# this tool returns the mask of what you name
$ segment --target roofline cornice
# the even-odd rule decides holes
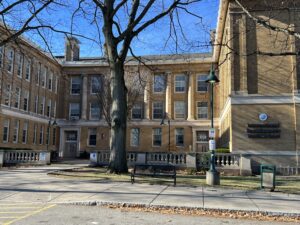
[[[223,37],[225,24],[226,20],[226,16],[228,11],[229,0],[220,0],[220,3],[218,15],[218,20],[217,24],[216,35],[214,44],[213,59],[215,63],[216,61],[216,64],[219,60],[221,48],[220,43],[221,45]]]

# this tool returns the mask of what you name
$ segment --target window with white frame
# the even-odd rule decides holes
[[[91,146],[96,146],[97,142],[97,128],[89,128],[88,131],[89,138],[88,141],[88,145]]]
[[[46,114],[48,118],[49,117],[51,116],[51,102],[52,104],[51,99],[48,99],[47,110]]]
[[[101,111],[100,106],[98,102],[94,102],[90,103],[90,120],[99,120],[101,117]]]
[[[41,97],[40,106],[40,114],[43,115],[44,115],[45,107],[45,97],[43,97],[45,96]]]
[[[47,127],[46,140],[46,145],[49,145],[50,131],[50,126]]]
[[[47,68],[45,66],[41,66],[41,70],[40,83],[43,88],[47,87],[46,86],[46,82],[47,72]]]
[[[183,73],[182,75],[176,75],[175,78],[175,92],[185,92],[186,88],[186,77]]]
[[[101,89],[101,76],[99,75],[95,75],[91,77],[91,94],[95,94],[100,93]]]
[[[130,134],[130,145],[133,147],[137,147],[139,146],[140,138],[140,129],[138,128],[132,128]]]
[[[6,106],[10,106],[11,102],[11,86],[12,85],[8,84],[6,86],[6,92],[4,94],[4,103]]]
[[[142,103],[135,103],[132,108],[131,113],[131,118],[134,119],[142,119]]]
[[[196,131],[196,138],[197,142],[208,142],[209,140],[209,136],[208,131]]]
[[[39,140],[39,144],[42,145],[44,141],[44,127],[42,126],[40,127]]]
[[[197,91],[200,92],[207,92],[208,90],[208,86],[206,82],[207,76],[208,75],[198,75],[197,78]]]
[[[81,91],[81,85],[82,81],[81,77],[72,77],[71,80],[71,94],[74,95],[79,95]]]
[[[156,93],[160,93],[165,91],[166,82],[166,78],[165,75],[154,75],[153,88],[153,92]]]
[[[38,128],[36,124],[34,124],[34,128],[33,137],[33,144],[36,144],[37,142],[37,128]]]
[[[14,50],[12,48],[8,48],[6,52],[7,52],[7,63],[6,68],[9,73],[12,73],[13,72],[13,68],[14,54]]]
[[[31,60],[28,58],[26,58],[25,63],[26,61],[25,68],[25,79],[28,81],[30,81],[31,73]]]
[[[208,103],[206,102],[197,102],[197,118],[200,119],[207,119],[208,117]]]
[[[162,129],[160,128],[154,128],[153,131],[153,139],[152,137],[153,141],[153,146],[161,146],[162,142]]]
[[[4,47],[2,46],[0,46],[0,68],[2,68],[3,64],[3,57]]]
[[[18,143],[19,129],[19,120],[15,120],[14,124],[13,137],[13,143]]]
[[[176,128],[175,130],[176,146],[183,147],[184,145],[184,129],[182,128]]]
[[[19,105],[20,101],[20,95],[21,97],[20,92],[21,92],[19,87],[16,87],[15,89],[15,93],[14,106],[15,108],[19,108],[20,104]]]
[[[37,94],[35,97],[34,108],[34,112],[37,113],[38,113],[38,108],[39,98]]]
[[[38,63],[38,64],[37,68],[38,66],[35,78],[36,85],[39,85],[41,74],[42,67],[41,63]]]
[[[55,119],[56,115],[56,101],[53,102],[52,113],[52,117],[54,117]]]
[[[164,110],[163,106],[163,102],[153,102],[153,119],[161,119],[163,118]]]
[[[16,57],[17,69],[17,76],[21,78],[22,77],[23,67],[23,54],[19,53],[16,53]]]
[[[7,118],[5,121],[4,119],[3,126],[3,143],[7,143],[9,139],[9,126],[10,122]]]
[[[78,103],[70,103],[69,108],[69,115],[71,120],[75,119],[73,120],[75,120],[79,119],[80,115],[80,104]]]
[[[24,111],[28,111],[29,99],[29,91],[24,91],[23,94],[23,109]]]
[[[185,102],[183,101],[175,101],[174,104],[174,110],[175,118],[178,119],[184,119],[185,117]]]
[[[51,71],[48,77],[48,89],[51,90],[52,90],[52,88],[53,82],[52,84],[53,80],[53,74]]]
[[[27,143],[28,133],[28,123],[26,120],[23,125],[22,136],[22,143],[25,144]]]

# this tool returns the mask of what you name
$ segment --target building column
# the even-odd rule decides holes
[[[146,83],[144,91],[144,119],[150,120],[150,104],[151,88],[150,82],[151,78],[149,77],[153,77],[152,74],[149,74],[146,79]]]
[[[171,72],[166,72],[166,82],[165,99],[165,112],[168,114],[169,118],[173,118],[172,107],[172,76]]]
[[[87,101],[88,83],[87,76],[88,75],[84,74],[82,76],[82,91],[81,108],[81,119],[86,120],[87,118]]]
[[[187,120],[194,120],[195,118],[195,103],[194,99],[195,89],[195,74],[193,73],[187,73],[188,94],[187,109],[187,116],[188,114]]]
[[[247,23],[247,18],[246,14],[243,14],[239,22],[240,37],[240,91],[239,89],[240,94],[248,94],[247,75],[247,29],[246,31]]]

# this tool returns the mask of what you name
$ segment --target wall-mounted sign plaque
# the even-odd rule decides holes
[[[267,124],[248,124],[247,131],[248,137],[251,138],[280,138],[280,134],[281,132],[279,123],[269,123]]]

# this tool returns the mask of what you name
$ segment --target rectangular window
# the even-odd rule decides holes
[[[52,142],[52,145],[56,145],[56,128],[53,128]]]
[[[7,120],[4,120],[3,125],[3,143],[7,143],[9,139],[9,122],[11,121]]]
[[[166,84],[165,80],[165,78],[166,80],[165,75],[154,75],[153,90],[153,92],[158,93],[164,92],[165,90],[165,84],[166,86],[165,82]]]
[[[51,90],[52,90],[52,84],[53,78],[53,74],[51,71],[48,78],[48,89]]]
[[[164,111],[163,106],[163,102],[153,102],[153,119],[162,119],[163,117]]]
[[[19,128],[19,120],[15,120],[13,134],[13,143],[18,143]]]
[[[24,91],[23,96],[23,109],[24,111],[28,111],[28,107],[29,93],[28,91]]]
[[[21,78],[22,77],[23,67],[23,54],[18,53],[16,54],[17,68],[17,76]]]
[[[89,132],[89,136],[88,145],[91,146],[96,146],[97,140],[97,129],[95,128],[90,128],[88,132]]]
[[[161,128],[154,128],[153,131],[153,146],[161,146],[162,142],[162,132]]]
[[[8,72],[11,73],[13,72],[13,68],[14,54],[14,50],[12,48],[8,48],[7,51],[7,67],[6,67]]]
[[[39,98],[37,94],[35,97],[34,110],[35,113],[38,113],[38,106]]]
[[[37,73],[36,74],[35,79],[36,85],[39,85],[41,75],[41,71],[42,67],[41,69],[41,63],[38,63]]]
[[[0,46],[0,68],[2,68],[3,64],[3,57],[4,47],[2,46]]]
[[[178,119],[185,119],[185,102],[183,101],[175,101],[174,104],[174,110],[175,118]]]
[[[52,87],[52,91],[55,92],[56,92],[56,84],[57,78],[54,74],[53,76]]]
[[[14,106],[15,108],[19,108],[20,103],[19,105],[20,101],[20,88],[16,87],[15,90],[15,97]]]
[[[55,93],[57,93],[58,87],[58,77],[56,77],[54,85],[55,85]]]
[[[140,138],[140,129],[138,128],[132,128],[131,131],[130,140],[130,144],[132,147],[136,147],[139,146]]]
[[[28,131],[28,122],[24,122],[22,134],[22,143],[25,144],[27,143]]]
[[[200,92],[207,92],[208,90],[208,86],[206,82],[205,82],[207,78],[207,75],[198,75],[197,78],[197,91]]]
[[[44,128],[42,125],[40,128],[39,142],[40,145],[42,145],[44,140]]]
[[[197,118],[200,119],[207,119],[208,117],[208,103],[206,102],[197,102]]]
[[[42,97],[40,103],[40,114],[43,115],[44,115],[45,107],[45,97]]]
[[[186,86],[186,76],[184,75],[176,75],[175,78],[175,92],[185,92]]]
[[[54,101],[52,109],[52,117],[54,117],[55,119],[56,115],[56,101]]]
[[[91,79],[91,94],[95,94],[100,93],[101,89],[101,76],[92,76]]]
[[[47,72],[47,68],[43,66],[41,66],[41,78],[40,76],[41,81],[40,82],[41,86],[45,88],[46,86],[46,82]]]
[[[132,110],[132,116],[131,114],[132,119],[142,119],[142,103],[137,103],[133,105]]]
[[[31,73],[31,60],[27,58],[26,58],[25,73],[25,79],[28,81],[30,81]]]
[[[36,144],[37,142],[37,126],[35,123],[34,127],[33,140],[33,144]]]
[[[46,140],[46,145],[49,145],[50,131],[50,126],[47,127]]]
[[[92,102],[94,103],[90,103],[90,120],[100,120],[101,116],[100,111],[100,104],[99,106],[98,102]]]
[[[79,95],[81,91],[81,83],[82,79],[79,77],[72,77],[71,80],[71,94],[74,95]]]
[[[51,116],[51,99],[48,100],[47,109],[47,115],[46,113],[47,117],[49,117]]]
[[[4,103],[6,106],[10,106],[11,102],[11,86],[12,85],[8,84],[6,86],[6,92],[4,94]]]
[[[69,115],[71,120],[78,120],[80,116],[80,104],[78,103],[70,103],[69,108]]]
[[[177,128],[175,129],[176,141],[176,146],[182,147],[183,145],[184,147],[184,129],[182,128]]]
[[[208,142],[209,140],[209,138],[208,131],[196,131],[196,136],[197,142]]]

